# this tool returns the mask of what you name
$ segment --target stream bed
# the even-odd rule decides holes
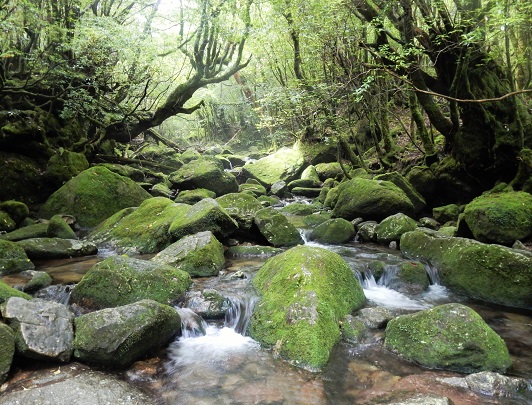
[[[204,323],[205,335],[189,332],[178,338],[154,358],[137,362],[128,370],[118,375],[155,397],[159,405],[213,404],[327,404],[331,405],[393,403],[420,393],[447,396],[456,404],[532,404],[532,390],[518,397],[500,397],[484,395],[448,382],[463,380],[463,374],[427,369],[401,359],[383,349],[382,342],[384,331],[378,330],[363,344],[340,343],[336,346],[326,367],[318,373],[296,367],[276,357],[274,350],[265,349],[244,333],[254,304],[258,299],[250,281],[266,259],[240,258],[227,260],[225,270],[217,277],[193,279],[192,292],[211,288],[232,299],[232,307],[224,320]],[[325,247],[341,255],[349,264],[361,282],[368,300],[366,306],[383,306],[398,314],[413,312],[450,302],[460,302],[475,309],[506,342],[514,363],[507,374],[532,381],[532,314],[528,312],[470,302],[452,293],[437,283],[437,272],[431,269],[430,279],[434,282],[425,292],[410,294],[392,289],[394,269],[404,260],[399,251],[380,246],[353,242],[342,246],[311,245]],[[113,252],[103,251],[100,256],[81,259],[47,261],[39,264],[37,270],[46,270],[60,285],[76,283],[93,264]],[[385,262],[385,270],[378,280],[367,270],[373,261]],[[16,283],[16,276],[3,278],[8,283]]]

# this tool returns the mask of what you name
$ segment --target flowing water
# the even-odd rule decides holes
[[[401,359],[382,349],[383,330],[378,330],[363,344],[340,343],[335,348],[326,367],[321,372],[313,372],[296,367],[276,357],[272,351],[263,348],[246,334],[253,307],[258,299],[250,281],[266,259],[228,259],[224,271],[217,277],[194,279],[192,291],[214,289],[230,299],[231,305],[224,320],[205,322],[187,308],[178,308],[183,322],[183,333],[159,357],[159,366],[149,379],[139,378],[135,366],[123,376],[155,395],[161,405],[216,404],[281,404],[296,405],[317,404],[330,405],[387,403],[396,402],[415,393],[431,393],[450,397],[456,404],[504,404],[519,405],[532,403],[532,390],[516,398],[489,397],[447,384],[442,378],[454,377],[463,378],[461,374],[425,369]],[[368,301],[366,306],[384,306],[397,314],[413,312],[448,302],[462,302],[473,307],[507,343],[513,360],[513,365],[508,374],[532,380],[532,313],[467,302],[438,284],[436,269],[427,268],[433,284],[425,291],[412,293],[403,289],[394,289],[397,266],[405,260],[398,251],[369,244],[352,243],[340,246],[322,246],[339,254],[348,262],[361,283]],[[47,270],[57,284],[76,283],[88,268],[103,257],[56,261],[39,264],[38,270]],[[57,286],[57,300],[67,300],[69,287]],[[375,262],[384,263],[382,275],[376,279],[371,270]]]

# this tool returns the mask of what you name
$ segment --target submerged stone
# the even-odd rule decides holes
[[[482,371],[493,371],[504,372],[512,363],[505,343],[483,320],[475,311],[461,304],[446,304],[408,315],[402,315],[391,320],[386,327],[384,344],[387,349],[400,355],[400,356],[429,368],[435,368],[467,373]]]
[[[254,278],[253,283],[261,295],[261,299],[255,308],[251,322],[251,336],[263,344],[274,347],[274,351],[282,357],[300,366],[316,369],[323,367],[327,363],[331,350],[340,338],[340,322],[346,315],[359,308],[366,302],[362,288],[348,265],[339,255],[322,248],[303,246],[298,246],[269,259],[262,267]]]

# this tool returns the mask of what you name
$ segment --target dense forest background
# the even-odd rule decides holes
[[[474,195],[502,181],[522,190],[532,170],[531,79],[532,4],[525,0],[399,0],[395,2],[374,0],[0,0],[0,166],[15,166],[14,153],[37,164],[44,171],[49,161],[68,150],[84,154],[89,162],[126,157],[149,138],[179,150],[219,145],[237,151],[267,151],[295,143],[329,145],[353,165],[374,171],[407,170],[415,165],[425,165],[449,180],[448,191],[459,188],[456,194]],[[30,166],[25,159],[18,172],[29,176]]]

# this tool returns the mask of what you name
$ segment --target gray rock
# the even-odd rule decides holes
[[[186,236],[169,246],[152,258],[151,261],[161,264],[165,264],[173,266],[187,272],[192,276],[205,277],[218,275],[225,263],[224,252],[223,246],[214,236],[211,231],[206,231]]]
[[[174,308],[151,300],[142,300],[135,303],[113,308],[109,308],[83,315],[75,319],[76,335],[74,342],[74,357],[88,363],[116,367],[125,367],[131,364],[136,360],[165,345],[179,332],[181,323],[179,314]]]
[[[68,368],[62,366],[60,370],[43,370],[43,375],[32,376],[32,386],[26,384],[19,389],[0,396],[0,405],[12,405],[16,404],[33,405],[56,405],[60,404],[77,405],[155,405],[156,401],[136,387],[115,376],[96,371],[84,370],[72,370],[72,365]]]
[[[364,221],[358,225],[358,236],[360,240],[360,241],[367,242],[371,242],[376,241],[376,230],[379,224],[375,221]]]
[[[391,320],[394,316],[387,308],[381,307],[373,307],[371,308],[364,308],[359,311],[357,317],[367,328],[372,329],[381,329],[385,327],[389,320]]]
[[[273,183],[270,188],[270,193],[279,197],[283,197],[286,191],[287,187],[287,185],[285,181],[278,181],[274,183]]]
[[[71,239],[53,238],[35,238],[31,239],[27,239],[17,242],[16,243],[23,248],[27,255],[31,259],[42,259],[65,258],[88,256],[96,254],[98,250],[97,246],[91,242]]]
[[[431,394],[418,394],[410,398],[396,402],[387,402],[386,405],[452,405],[453,403],[449,398],[442,396]]]
[[[481,372],[479,373],[471,374],[465,377],[465,379],[470,389],[475,392],[487,395],[505,397],[514,395],[527,390],[528,388],[528,381],[522,378],[509,377],[493,372]]]
[[[17,352],[25,357],[63,362],[69,362],[73,347],[73,315],[68,308],[64,305],[39,299],[29,301],[18,297],[13,297],[8,299],[2,309],[2,314],[15,333]]]
[[[221,295],[218,291],[211,289],[206,289],[201,292],[194,292],[188,293],[185,302],[185,306],[190,309],[203,318],[208,319],[223,319],[227,310],[228,310],[231,304],[229,299]]]

